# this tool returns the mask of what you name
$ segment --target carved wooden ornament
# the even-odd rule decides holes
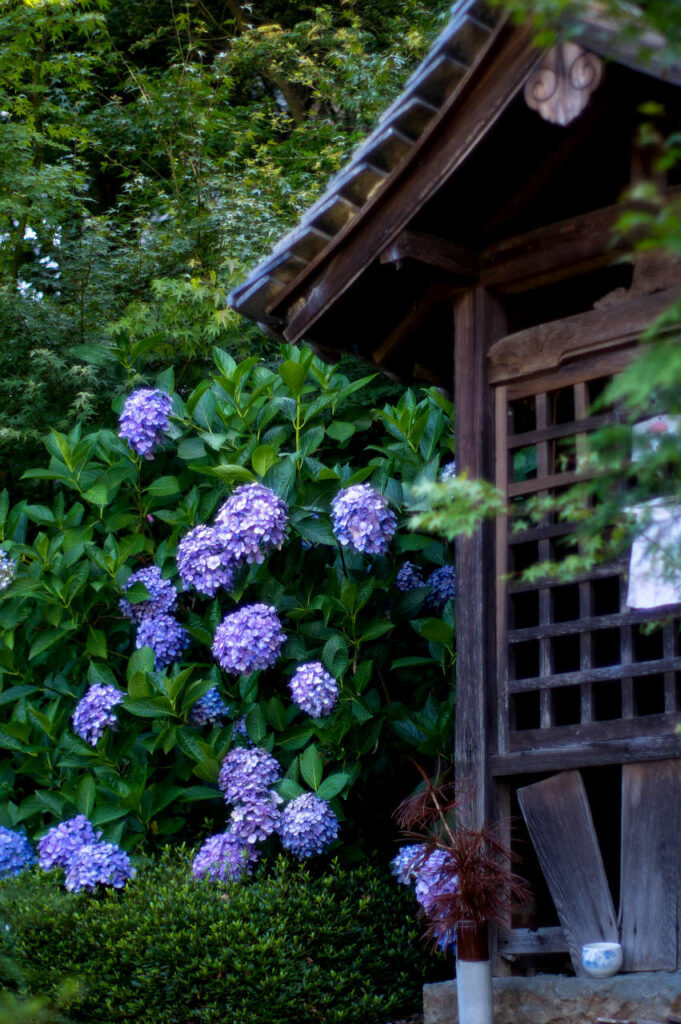
[[[539,113],[545,120],[565,127],[583,112],[588,104],[592,92],[598,87],[603,75],[603,63],[597,55],[588,52],[574,42],[562,42],[553,47],[531,73],[524,86],[524,96],[529,107]]]

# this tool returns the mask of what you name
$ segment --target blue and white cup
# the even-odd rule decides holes
[[[623,960],[623,953],[621,944],[614,942],[596,942],[583,945],[581,956],[582,965],[587,973],[594,978],[607,978],[612,976],[620,970]]]

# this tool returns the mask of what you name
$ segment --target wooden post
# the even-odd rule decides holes
[[[473,828],[489,822],[494,818],[494,796],[488,766],[489,745],[494,724],[495,677],[494,632],[495,568],[492,524],[486,522],[470,537],[457,539],[457,574],[456,627],[457,631],[456,776],[463,821]],[[471,288],[460,296],[455,305],[455,418],[457,471],[468,470],[469,478],[484,477],[492,479],[494,431],[493,398],[487,375],[487,353],[491,345],[506,333],[505,315],[497,300],[482,288]]]

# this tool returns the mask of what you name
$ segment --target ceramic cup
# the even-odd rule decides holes
[[[623,956],[621,944],[613,942],[595,942],[586,944],[582,948],[581,961],[586,972],[593,978],[605,978],[615,975],[622,965]]]

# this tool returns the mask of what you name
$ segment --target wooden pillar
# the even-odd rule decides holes
[[[494,795],[488,769],[489,747],[493,741],[495,692],[494,618],[495,596],[494,536],[492,523],[484,523],[470,538],[460,537],[457,541],[457,573],[456,628],[457,632],[455,765],[462,821],[475,828],[494,819]],[[494,414],[492,393],[487,381],[487,353],[491,345],[506,333],[505,315],[500,304],[487,290],[477,287],[463,293],[455,304],[455,419],[457,472],[467,469],[470,478],[482,477],[493,479]]]

